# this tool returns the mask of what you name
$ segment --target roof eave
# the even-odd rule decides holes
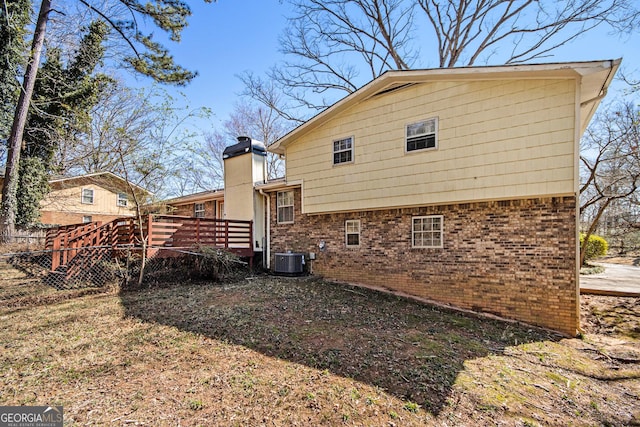
[[[104,175],[108,177],[122,182],[123,183],[129,183],[138,191],[143,192],[149,195],[149,196],[153,196],[153,193],[142,187],[136,184],[129,182],[125,179],[111,172],[105,171],[107,172],[98,172],[75,176],[71,177],[66,177],[47,180],[49,184],[61,183],[62,182],[74,180],[78,180],[90,178],[93,178]]]
[[[441,80],[465,80],[517,78],[550,78],[554,77],[577,78],[603,73],[613,76],[620,63],[621,59],[609,60],[539,64],[508,65],[496,66],[448,68],[442,68],[422,70],[393,70],[385,72],[356,91],[348,95],[291,131],[268,147],[269,151],[279,154],[285,154],[286,147],[302,135],[319,126],[344,110],[379,93],[387,91],[392,86],[420,83]]]
[[[173,198],[164,201],[165,204],[172,205],[187,204],[197,202],[212,200],[218,200],[224,198],[224,190],[217,190],[215,191],[209,192],[201,194],[195,194]]]
[[[255,185],[255,189],[264,191],[271,192],[283,189],[299,187],[302,185],[302,181],[296,180],[297,181],[276,180],[274,181],[257,184]]]
[[[622,59],[618,59],[609,61],[610,63],[608,67],[604,67],[581,74],[580,89],[580,135],[582,135],[586,129],[602,100],[607,95],[608,89],[616,73],[620,66]]]

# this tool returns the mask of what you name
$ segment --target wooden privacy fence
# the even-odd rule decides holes
[[[12,237],[15,242],[20,243],[40,245],[45,241],[47,231],[44,229],[16,229],[13,234]]]
[[[146,215],[142,222],[142,233],[147,242],[147,257],[160,256],[158,252],[161,248],[190,249],[195,245],[199,245],[223,248],[233,252],[242,257],[253,258],[253,221],[228,220],[166,215]],[[51,270],[54,271],[69,264],[78,254],[81,249],[90,247],[113,251],[115,257],[119,257],[125,247],[141,249],[139,221],[131,217],[123,217],[107,223],[95,222],[60,227],[48,230],[46,240],[46,249],[52,250],[52,259]]]

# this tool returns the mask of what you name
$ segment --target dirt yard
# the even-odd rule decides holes
[[[465,314],[367,290],[310,279],[283,279],[264,276],[223,285],[197,283],[116,294],[84,296],[48,305],[0,309],[0,405],[64,405],[65,425],[234,426],[413,426],[424,425],[451,426],[498,425],[515,426],[560,425],[640,425],[640,299],[585,296],[582,302],[584,337],[569,340],[546,331]]]

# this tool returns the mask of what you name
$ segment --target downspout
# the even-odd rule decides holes
[[[265,254],[266,259],[264,264],[269,271],[270,269],[270,198],[260,187],[259,192],[266,200],[266,242],[263,249]]]
[[[599,95],[581,103],[580,102],[580,107],[582,107],[589,104],[594,102],[599,101],[606,97],[607,93],[607,89],[603,88],[602,88]]]
[[[604,81],[598,95],[588,100],[581,102],[580,105],[582,107],[586,105],[603,99],[607,95],[607,91],[608,83],[612,77],[613,71],[614,66],[616,61],[610,60],[609,63],[609,68],[607,76]]]

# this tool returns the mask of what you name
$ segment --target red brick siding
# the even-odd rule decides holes
[[[83,216],[91,216],[92,221],[101,221],[102,223],[106,223],[123,216],[124,215],[107,215],[91,213],[78,213],[54,211],[41,211],[41,215],[40,220],[42,224],[53,225],[66,225],[79,224],[83,222]]]
[[[195,217],[195,203],[190,203],[188,204],[174,206],[175,211],[174,209],[171,213],[174,215]],[[216,201],[204,201],[205,207],[205,218],[216,218],[216,214],[215,207]]]
[[[303,215],[300,211],[300,189],[295,190],[294,224],[277,224],[275,193],[271,201],[271,250],[273,266],[273,254],[290,250],[296,252],[316,252],[317,260],[313,262],[313,272],[333,280],[386,288],[468,309],[495,314],[574,335],[579,325],[576,272],[576,202],[574,197],[548,198],[473,203],[320,215]],[[444,215],[444,244],[442,249],[417,249],[411,247],[411,217],[423,215]],[[344,224],[346,219],[361,219],[360,248],[346,248]],[[322,252],[317,245],[322,240],[326,242],[326,249]]]

